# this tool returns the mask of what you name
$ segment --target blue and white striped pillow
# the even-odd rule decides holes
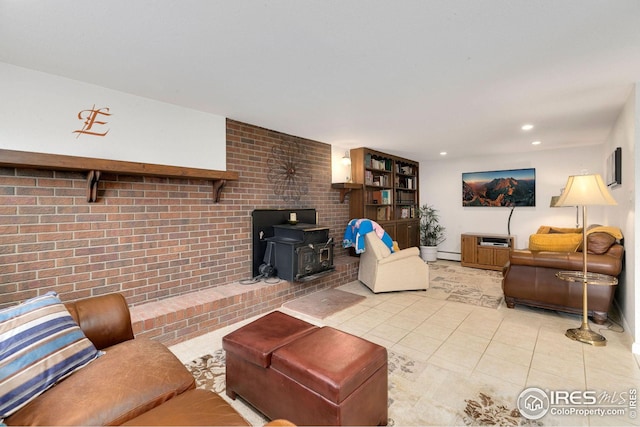
[[[0,420],[7,417],[28,403],[57,382],[95,359],[101,354],[85,336],[55,292],[50,292],[44,295],[36,297],[16,306],[0,310]]]

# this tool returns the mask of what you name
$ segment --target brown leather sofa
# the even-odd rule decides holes
[[[124,297],[119,294],[109,294],[66,304],[67,308],[85,334],[104,355],[67,377],[4,420],[6,425],[251,425],[217,394],[203,390],[196,390],[194,377],[166,346],[158,342],[144,338],[134,339],[129,310]]]
[[[575,251],[511,250],[509,262],[504,266],[502,286],[507,307],[512,308],[518,304],[572,313],[581,314],[583,309],[583,292],[581,283],[570,282],[559,279],[555,275],[560,271],[583,271],[583,252]],[[591,233],[587,239],[587,271],[618,277],[622,270],[624,249],[621,243],[602,233]],[[589,314],[597,324],[605,324],[614,297],[616,286],[600,285],[588,285],[588,304]]]

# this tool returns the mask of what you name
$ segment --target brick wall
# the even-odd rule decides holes
[[[344,226],[349,219],[348,202],[340,204],[338,191],[331,189],[331,145],[292,136],[227,119],[227,170],[239,172],[239,180],[227,183],[218,204],[212,203],[212,184],[208,181],[126,176],[104,173],[99,184],[98,203],[86,203],[86,176],[80,173],[0,167],[0,308],[50,290],[57,291],[64,301],[113,292],[122,292],[131,306],[135,306],[197,291],[219,287],[251,277],[251,213],[254,209],[299,208],[316,208],[321,224],[330,227],[330,233],[337,243],[341,241]],[[290,138],[303,145],[306,162],[312,177],[308,194],[298,202],[285,202],[275,195],[267,177],[272,146]],[[304,284],[288,283],[277,292],[253,292],[258,296],[255,302],[264,311],[285,300],[325,287],[338,285],[334,278]],[[349,271],[341,280],[355,277],[355,271]],[[347,254],[337,244],[337,255]]]

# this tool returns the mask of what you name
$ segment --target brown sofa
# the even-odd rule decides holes
[[[507,307],[512,308],[518,304],[572,313],[581,314],[583,305],[583,292],[581,284],[562,280],[555,276],[560,271],[583,271],[583,254],[581,250],[580,238],[578,238],[577,250],[511,250],[509,261],[504,267],[502,285]],[[596,231],[588,234],[587,250],[587,271],[617,277],[622,272],[624,249],[618,238],[607,233]],[[588,285],[588,304],[589,314],[597,324],[605,324],[614,297],[616,286],[598,285]],[[536,247],[540,241],[532,238],[529,247]],[[551,235],[544,239],[554,239]],[[567,240],[567,235],[559,239]]]
[[[65,305],[84,333],[98,350],[103,350],[104,354],[56,384],[4,420],[6,425],[251,425],[228,404],[217,394],[203,390],[195,390],[195,379],[182,363],[161,343],[145,338],[134,339],[128,306],[123,296],[119,294],[108,294],[83,300]]]

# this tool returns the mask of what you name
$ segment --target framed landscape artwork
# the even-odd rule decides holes
[[[525,169],[519,169],[462,173],[462,198],[463,206],[496,207],[535,206],[535,167]]]

